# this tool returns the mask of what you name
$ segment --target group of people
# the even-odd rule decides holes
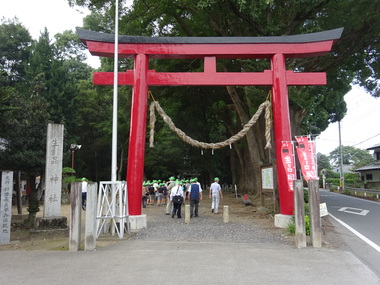
[[[181,210],[182,205],[186,200],[190,200],[190,218],[199,217],[199,203],[203,198],[201,185],[196,177],[188,180],[181,180],[170,177],[168,182],[162,182],[161,180],[145,181],[143,183],[143,205],[144,209],[148,205],[159,205],[157,206],[166,205],[166,215],[171,215],[172,218],[177,217],[182,219]],[[211,212],[217,214],[219,206],[220,199],[223,199],[222,189],[219,183],[219,178],[215,177],[214,181],[211,185],[209,191],[209,198],[212,199]]]

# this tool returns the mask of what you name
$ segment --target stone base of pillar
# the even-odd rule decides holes
[[[45,217],[39,218],[41,217],[36,218],[36,229],[44,230],[49,229],[66,229],[68,228],[67,223],[67,217],[62,216],[58,216],[56,217]]]
[[[289,224],[291,221],[292,216],[290,215],[276,214],[274,218],[274,225],[279,228],[287,228]]]
[[[130,228],[131,232],[136,232],[142,229],[147,228],[147,217],[144,213],[143,215],[139,215],[129,216]]]

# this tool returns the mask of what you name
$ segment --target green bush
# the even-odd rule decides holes
[[[306,235],[309,236],[310,234],[310,219],[309,214],[310,216],[309,204],[305,202],[304,206],[305,212],[305,225]],[[296,234],[295,233],[295,218],[293,215],[287,227],[287,232],[288,232],[292,235]]]
[[[294,215],[288,225],[287,230],[287,232],[291,234],[291,235],[295,235],[295,224]]]
[[[65,167],[62,169],[62,173],[65,174],[70,174],[75,173],[75,170],[69,167]]]
[[[296,226],[295,225],[295,220],[294,216],[293,216],[287,227],[287,233],[288,231],[291,235],[295,235]],[[310,236],[310,219],[309,215],[305,215],[305,225],[306,235],[309,236]]]
[[[331,183],[333,185],[339,186],[340,184],[340,178],[327,178],[326,181],[326,183]]]
[[[305,215],[305,223],[306,235],[309,236],[310,236],[310,220],[309,215]]]
[[[75,182],[80,182],[81,180],[76,178],[75,176],[66,176],[68,177],[64,177],[63,180],[64,183],[68,183],[69,184]]]

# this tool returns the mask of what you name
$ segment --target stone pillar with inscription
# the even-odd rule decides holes
[[[45,185],[44,208],[44,218],[59,217],[61,208],[61,199],[62,177],[62,167],[63,147],[63,143],[64,125],[60,124],[53,124],[49,123],[47,131],[46,163],[45,178]]]
[[[0,244],[10,243],[10,235],[11,229],[10,229],[12,213],[12,203],[13,181],[13,171],[2,171],[1,188],[1,192],[0,215]]]

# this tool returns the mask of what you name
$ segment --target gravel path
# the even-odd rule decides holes
[[[265,215],[266,218],[258,218],[255,207],[250,206],[246,207],[239,199],[232,198],[227,195],[218,209],[223,209],[223,205],[229,205],[230,223],[223,223],[223,213],[219,210],[219,214],[213,214],[210,210],[211,201],[207,198],[201,202],[199,213],[199,217],[191,219],[189,224],[186,224],[184,218],[185,206],[182,207],[182,219],[172,218],[171,215],[165,215],[165,207],[153,206],[143,209],[143,214],[147,214],[148,224],[146,229],[141,230],[130,239],[152,241],[179,241],[202,242],[226,242],[249,243],[258,243],[279,246],[294,246],[294,240],[292,236],[287,235],[284,229],[275,228],[273,219],[268,219],[268,215]],[[187,200],[186,204],[190,203]]]

